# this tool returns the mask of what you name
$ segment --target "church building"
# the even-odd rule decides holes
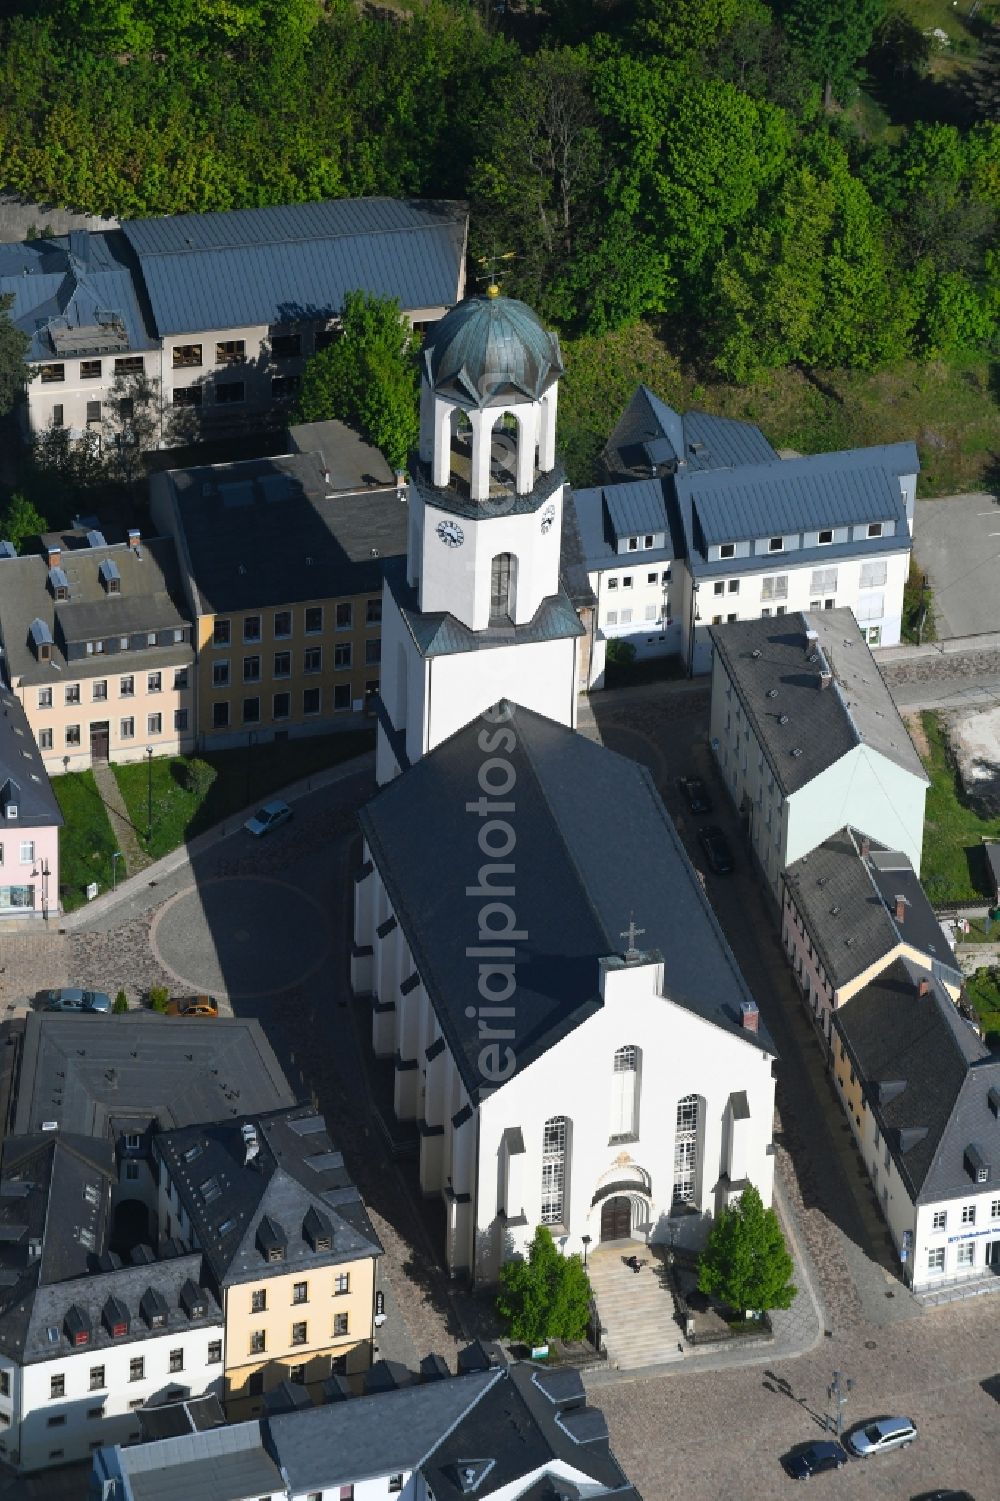
[[[393,1065],[395,1115],[418,1130],[421,1188],[444,1202],[449,1270],[491,1283],[503,1261],[526,1250],[537,1225],[546,1224],[567,1253],[606,1240],[668,1241],[697,1246],[715,1215],[752,1182],[770,1203],[773,1167],[774,1046],[647,769],[575,733],[579,625],[560,575],[562,480],[553,452],[559,347],[525,305],[493,295],[460,303],[431,333],[425,352],[421,460],[410,487],[409,559],[386,583],[383,613],[383,701],[379,711],[378,791],[362,812],[363,862],[356,878],[352,985],[371,1000],[373,1051]]]

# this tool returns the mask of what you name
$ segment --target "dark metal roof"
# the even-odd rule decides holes
[[[143,312],[144,301],[126,239],[120,231],[86,233],[76,246],[86,245],[86,260],[72,252],[69,235],[0,246],[0,295],[12,296],[11,319],[31,338],[25,357],[30,362],[57,362],[65,358],[146,350],[155,347],[155,335]]]
[[[420,612],[417,591],[407,583],[405,557],[390,559],[385,568],[385,580],[399,608],[404,622],[421,654],[427,658],[438,656],[582,636],[584,629],[568,596],[560,586],[560,592],[543,600],[533,619],[525,625],[490,628],[475,632],[447,612]]]
[[[647,770],[520,706],[503,703],[517,738],[511,757],[517,780],[518,901],[533,916],[530,936],[518,949],[518,1037],[512,1045],[520,1070],[599,1009],[599,961],[622,952],[621,930],[631,910],[646,933],[646,943],[663,957],[665,991],[678,1005],[772,1053],[775,1048],[763,1028],[757,1036],[740,1029],[739,1006],[750,994]],[[481,1044],[475,1020],[468,1019],[467,998],[476,983],[474,945],[464,919],[478,920],[464,893],[477,882],[481,855],[464,809],[478,782],[480,721],[476,719],[375,795],[359,815],[373,857],[470,1097],[477,1100],[485,1087],[477,1062]],[[434,880],[428,881],[426,830],[435,829]]]
[[[275,1460],[266,1451],[260,1422],[246,1422],[98,1452],[94,1465],[101,1477],[126,1476],[131,1501],[245,1501],[249,1497],[267,1497],[285,1494],[285,1482]]]
[[[838,989],[892,953],[903,942],[957,974],[956,959],[907,856],[870,841],[868,856],[862,855],[862,834],[845,827],[787,868],[783,877],[831,983]],[[895,898],[903,895],[906,905],[902,924],[895,919]]]
[[[218,613],[381,592],[384,562],[405,555],[408,509],[392,484],[368,490],[359,472],[354,493],[335,492],[326,482],[323,462],[316,451],[169,472],[166,479],[200,613]],[[235,507],[230,503],[236,486],[242,503]]]
[[[121,228],[137,257],[159,335],[281,324],[338,316],[348,292],[357,289],[396,298],[404,310],[416,311],[451,306],[460,294],[467,216],[464,203],[372,198],[334,201],[128,221]]]
[[[257,1020],[220,1017],[209,1026],[197,1019],[165,1018],[139,1012],[115,1018],[115,1026],[95,1027],[92,1018],[40,1013],[28,1014],[21,1061],[14,1129],[19,1133],[38,1131],[46,1120],[57,1119],[60,1133],[77,1132],[92,1138],[114,1133],[119,1122],[130,1122],[128,1129],[140,1130],[152,1119],[165,1129],[259,1110],[266,1111],[294,1104],[293,1095]]]
[[[469,297],[452,309],[429,333],[423,355],[427,379],[435,391],[465,406],[480,407],[526,399],[534,401],[564,372],[557,336],[544,328],[533,311],[521,301],[489,295]]]
[[[849,608],[743,621],[709,628],[718,657],[731,679],[784,795],[792,794],[861,743],[866,745],[927,784],[928,778],[878,668]],[[834,677],[826,690],[821,685],[824,662]]]
[[[560,580],[575,609],[595,608],[597,600],[589,581],[578,515],[573,496],[567,489],[563,493],[560,559]]]
[[[301,1134],[294,1129],[294,1121],[314,1118],[311,1108],[297,1105],[293,1110],[188,1127],[158,1134],[153,1150],[165,1163],[218,1285],[260,1278],[274,1254],[286,1271],[341,1263],[381,1254],[381,1248],[359,1194],[325,1132]],[[318,1250],[305,1225],[313,1208],[333,1227],[330,1248]],[[257,1152],[248,1160],[246,1126],[253,1126]],[[194,1159],[189,1155],[194,1146],[200,1149]]]
[[[691,410],[683,416],[654,394],[646,385],[638,386],[608,440],[601,458],[610,478],[626,478],[641,475],[670,473],[677,469],[699,471],[771,462],[779,457],[755,424]]]
[[[63,818],[21,703],[16,696],[0,683],[0,816],[7,831],[22,828],[62,825]],[[9,820],[5,816],[7,804],[17,805],[17,819]]]
[[[575,510],[586,568],[593,571],[628,568],[640,570],[645,563],[654,566],[673,562],[677,556],[663,479],[622,481],[618,484],[572,491],[567,500],[567,509]],[[619,537],[650,533],[665,534],[664,546],[620,555],[615,545]]]
[[[975,1141],[991,1160],[994,1185],[1000,1178],[1000,1123],[988,1104],[989,1090],[1000,1085],[1000,1063],[961,1017],[947,993],[929,973],[908,960],[900,959],[833,1013],[833,1024],[845,1043],[869,1105],[912,1197],[924,1203],[977,1190],[965,1162],[966,1149]],[[925,995],[917,994],[920,979],[929,981]]]
[[[226,1418],[218,1397],[214,1395],[191,1396],[183,1401],[172,1402],[138,1409],[137,1414],[143,1441],[148,1442],[195,1432],[208,1431],[225,1425]]]

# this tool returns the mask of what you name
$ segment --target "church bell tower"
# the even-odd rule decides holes
[[[493,286],[486,294],[465,299],[431,329],[423,352],[419,456],[410,469],[408,549],[405,570],[387,570],[383,611],[383,644],[378,767],[380,782],[390,778],[503,696],[568,724],[576,724],[576,643],[583,630],[559,580],[564,476],[555,456],[557,389],[563,367],[558,340],[523,302],[503,297]]]

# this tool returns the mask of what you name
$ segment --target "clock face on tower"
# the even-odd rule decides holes
[[[458,523],[452,520],[443,520],[438,524],[436,531],[439,538],[447,547],[456,548],[461,546],[464,541],[464,532]]]
[[[552,526],[555,519],[555,507],[548,504],[542,513],[540,524],[541,531],[543,535],[548,533]]]

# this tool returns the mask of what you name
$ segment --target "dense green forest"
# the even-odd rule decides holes
[[[469,198],[473,256],[505,255],[505,290],[524,296],[567,337],[594,338],[650,318],[675,353],[698,360],[706,378],[746,384],[770,369],[879,371],[903,360],[961,362],[993,350],[1000,299],[997,217],[1000,206],[1000,11],[927,0],[830,0],[415,0],[375,8],[340,0],[37,0],[9,8],[1,26],[0,126],[3,185],[38,200],[121,216],[217,209],[342,195],[395,194]],[[947,68],[932,33],[940,13],[949,23]]]

